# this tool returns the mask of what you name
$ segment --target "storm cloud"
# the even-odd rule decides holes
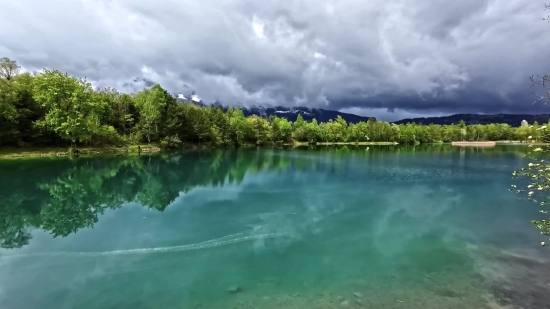
[[[178,0],[50,0],[0,0],[0,54],[18,61],[28,71],[53,68],[86,78],[99,87],[111,86],[124,91],[136,90],[135,80],[157,82],[174,94],[191,89],[206,101],[220,100],[223,104],[305,106],[342,110],[389,119],[406,116],[450,114],[460,112],[483,113],[535,113],[548,109],[541,104],[532,104],[534,97],[529,86],[529,75],[549,72],[550,24],[544,21],[544,1],[512,0],[432,0],[412,2],[405,0],[384,1],[380,0],[299,0],[291,1],[269,0]]]

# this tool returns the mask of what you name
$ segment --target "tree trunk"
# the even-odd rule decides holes
[[[148,149],[149,151],[150,143],[150,126],[148,126]]]

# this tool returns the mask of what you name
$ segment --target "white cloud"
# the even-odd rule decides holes
[[[260,21],[255,18],[254,18],[252,22],[252,26],[254,34],[258,37],[258,38],[263,39],[265,38],[264,29],[264,24]]]

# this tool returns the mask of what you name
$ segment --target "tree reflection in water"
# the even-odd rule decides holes
[[[280,150],[261,150],[251,149],[192,151],[149,156],[101,157],[70,159],[13,161],[0,161],[0,248],[21,248],[31,241],[31,230],[37,228],[50,232],[54,237],[60,236],[64,237],[76,232],[80,229],[93,226],[106,209],[117,209],[126,203],[133,202],[161,212],[180,195],[200,186],[220,186],[227,182],[240,183],[247,173],[256,173],[267,170],[281,170],[291,166],[296,170],[324,168],[339,173],[349,168],[342,157],[350,155],[359,157],[388,152],[406,155],[422,152],[446,153],[452,155],[460,155],[467,152],[473,155],[479,152],[497,155],[524,154],[527,148],[517,147],[513,150],[498,147],[487,149],[461,149],[447,145],[421,145],[405,147],[386,146],[370,147],[319,147],[293,150],[296,155],[280,155]],[[323,156],[323,160],[311,160],[309,154]]]

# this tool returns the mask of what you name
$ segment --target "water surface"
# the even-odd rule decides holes
[[[395,147],[296,149],[262,149],[197,151],[138,157],[109,157],[15,161],[0,162],[0,307],[4,309],[53,308],[359,308],[502,308],[506,306],[530,308],[548,308],[550,291],[548,253],[537,248],[541,238],[529,221],[537,217],[538,207],[507,191],[512,182],[511,172],[525,165],[520,148],[510,146],[481,150],[433,146],[429,147]]]

